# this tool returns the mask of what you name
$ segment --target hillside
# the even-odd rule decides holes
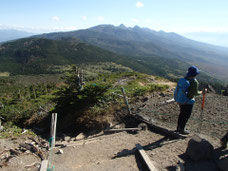
[[[145,56],[131,56],[121,55],[90,45],[81,42],[77,39],[73,38],[62,38],[58,40],[54,40],[38,38],[26,38],[10,42],[5,43],[0,46],[0,72],[4,75],[10,74],[11,75],[45,74],[51,74],[62,73],[65,67],[67,68],[68,65],[75,64],[79,65],[84,64],[95,64],[101,62],[113,62],[130,68],[136,71],[159,76],[164,77],[170,79],[176,79],[184,75],[189,64],[180,61],[153,55],[149,57]],[[203,81],[215,82],[219,81],[209,76],[203,71],[199,78]]]
[[[174,33],[168,33],[161,31],[157,32],[146,28],[141,28],[137,26],[133,28],[129,28],[122,25],[118,27],[111,25],[99,25],[88,29],[69,32],[54,33],[38,35],[37,37],[52,39],[59,39],[63,37],[73,37],[78,38],[82,41],[87,43],[92,44],[111,51],[120,54],[135,56],[161,56],[166,58],[184,61],[188,63],[198,65],[202,70],[211,74],[219,78],[227,81],[228,79],[227,75],[228,69],[228,48],[219,47],[191,40]]]
[[[68,39],[56,41],[57,40],[37,39],[31,39],[22,39],[11,42],[5,43],[0,46],[0,61],[1,59],[0,67],[0,71],[5,72],[10,72],[11,75],[26,74],[33,74],[54,73],[58,72],[53,67],[62,65],[78,64],[91,63],[112,61],[117,60],[120,58],[118,55],[84,43],[80,43],[75,39]]]

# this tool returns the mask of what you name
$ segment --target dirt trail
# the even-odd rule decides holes
[[[156,134],[150,131],[141,131],[136,134],[132,134],[125,132],[102,136],[94,142],[82,145],[67,147],[63,148],[63,154],[57,154],[57,148],[54,152],[56,153],[53,156],[54,159],[53,164],[55,166],[55,170],[60,171],[69,171],[73,170],[78,171],[125,171],[127,170],[138,171],[146,170],[145,166],[136,149],[135,146],[137,143],[141,144],[144,149],[151,160],[157,169],[161,171],[164,170],[173,170],[179,161],[183,163],[185,162],[181,157],[185,152],[188,142],[192,135],[185,139],[173,140],[168,139],[162,135]],[[217,140],[209,137],[203,136],[213,142],[214,147],[218,147],[219,145]],[[211,168],[216,168],[213,163],[208,163],[200,168],[210,166]],[[217,169],[210,169],[215,170]]]
[[[85,141],[80,145],[68,146],[62,149],[64,154],[57,154],[58,149],[54,149],[51,163],[55,168],[56,171],[126,171],[144,171],[146,168],[140,156],[136,151],[135,145],[139,143],[159,171],[167,170],[171,171],[176,170],[176,166],[179,161],[185,164],[186,170],[203,171],[217,171],[216,165],[213,161],[207,162],[194,162],[188,159],[184,154],[189,140],[196,132],[199,121],[198,119],[201,112],[200,108],[201,98],[199,97],[196,102],[191,119],[189,121],[187,127],[191,130],[191,134],[186,139],[170,140],[162,135],[149,131],[140,131],[136,134],[124,132],[99,136],[93,141]],[[179,110],[177,104],[173,103],[166,105],[161,105],[162,102],[171,98],[173,90],[169,90],[166,92],[152,94],[138,99],[136,103],[130,103],[133,113],[139,113],[150,118],[157,124],[170,129],[175,129]],[[219,139],[226,133],[228,120],[227,114],[228,102],[228,98],[212,94],[207,94],[206,102],[205,106],[203,128],[201,132],[201,137],[207,139],[215,148],[219,148]],[[26,170],[24,166],[32,163],[33,162],[40,162],[40,160],[31,155],[26,155],[11,159],[8,166],[0,169],[3,170]],[[1,151],[7,148],[11,148],[18,145],[21,140],[10,141],[6,140],[0,140],[0,149]],[[227,150],[223,152],[227,154],[222,157],[227,157],[228,152]],[[37,168],[32,169],[37,171]]]
[[[54,166],[54,170],[59,171],[127,171],[125,170],[134,171],[142,171],[147,170],[144,163],[138,153],[135,147],[136,144],[141,144],[146,153],[155,166],[159,171],[166,170],[175,170],[175,167],[179,161],[183,163],[186,159],[184,155],[188,142],[192,135],[191,135],[185,139],[173,140],[168,139],[161,135],[154,133],[150,131],[140,131],[136,134],[124,132],[114,134],[104,135],[97,137],[94,141],[90,140],[84,141],[83,145],[77,145],[69,146],[62,148],[64,154],[57,154],[58,149],[53,150],[52,158],[50,167]],[[20,156],[22,157],[10,161],[8,167],[4,167],[0,170],[26,170],[23,163],[30,164],[35,161],[34,156]],[[214,163],[207,162],[200,165],[201,170],[208,170],[208,166],[210,168],[209,170],[213,171],[217,170]],[[210,141],[216,149],[219,146],[218,141],[219,140],[208,137],[201,135]],[[198,167],[199,162],[194,164]]]

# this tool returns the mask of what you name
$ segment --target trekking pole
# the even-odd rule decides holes
[[[201,106],[200,120],[199,126],[198,129],[199,134],[200,133],[203,121],[203,112],[205,104],[205,98],[206,92],[206,88],[204,88],[202,92],[203,96]]]

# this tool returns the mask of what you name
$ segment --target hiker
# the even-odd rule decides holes
[[[220,141],[221,143],[222,148],[225,149],[227,147],[228,137],[228,131],[225,136],[223,138],[222,137]]]
[[[187,122],[190,117],[195,101],[194,97],[195,95],[199,95],[203,92],[202,91],[198,91],[199,82],[196,80],[196,76],[198,75],[200,71],[199,70],[196,66],[192,66],[188,68],[188,71],[185,77],[180,79],[178,82],[177,86],[174,93],[174,97],[175,101],[179,104],[180,108],[180,113],[178,119],[177,128],[177,132],[179,132],[181,134],[189,134],[189,130],[188,132],[185,128]]]

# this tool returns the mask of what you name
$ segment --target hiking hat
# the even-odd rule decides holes
[[[200,71],[196,66],[192,66],[188,68],[188,73],[185,75],[188,77],[194,77],[200,73]]]

